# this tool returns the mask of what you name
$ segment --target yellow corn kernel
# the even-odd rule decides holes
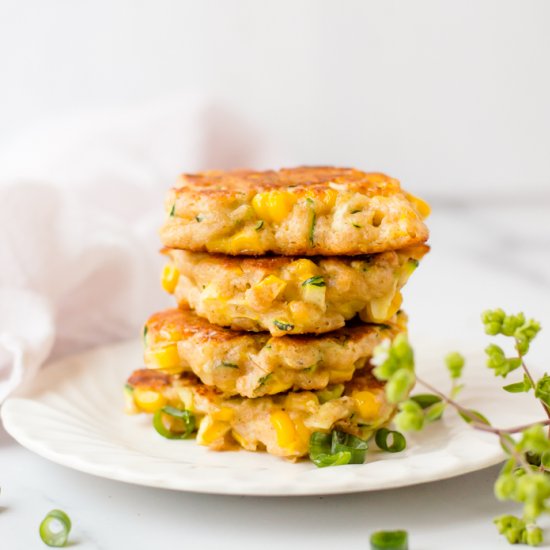
[[[318,266],[312,261],[307,259],[302,258],[293,262],[288,266],[292,273],[294,273],[298,283],[301,285],[305,281],[310,278],[318,274],[319,270]]]
[[[296,446],[300,448],[297,450],[303,450],[308,449],[311,432],[305,425],[303,421],[298,418],[295,422],[297,438],[297,442]]]
[[[431,212],[431,208],[427,202],[409,193],[405,193],[407,198],[413,205],[423,219],[427,218]]]
[[[171,264],[168,264],[164,266],[162,273],[161,283],[164,290],[172,295],[177,285],[180,273],[176,267]]]
[[[253,291],[256,297],[263,302],[272,302],[283,292],[286,286],[286,282],[274,275],[269,275],[253,287]]]
[[[392,291],[381,297],[372,300],[367,307],[369,320],[376,322],[381,322],[389,319],[400,309],[402,302],[402,294],[398,291]]]
[[[380,403],[376,395],[369,391],[364,390],[362,391],[356,391],[352,392],[352,397],[355,401],[355,405],[359,414],[363,420],[374,420],[378,417],[380,409]]]
[[[297,198],[293,193],[284,191],[274,190],[256,194],[252,200],[252,206],[257,216],[261,219],[270,222],[280,223],[288,216],[297,200]]]
[[[314,192],[309,192],[304,195],[310,198],[315,202],[316,210],[317,214],[322,214],[327,212],[331,210],[335,205],[338,193],[335,189],[330,188],[322,190],[318,190]]]
[[[244,437],[235,430],[232,430],[231,434],[232,436],[237,442],[240,446],[246,449],[249,449],[248,444]]]
[[[216,420],[210,415],[208,415],[201,421],[199,429],[197,433],[197,443],[201,445],[209,446],[224,436],[230,429],[230,423]]]
[[[289,415],[285,411],[279,410],[279,411],[272,413],[270,417],[270,421],[276,432],[277,442],[280,447],[288,449],[293,447],[296,441],[296,429],[294,424]]]
[[[353,367],[348,367],[350,368],[335,370],[337,369],[332,369],[329,374],[329,379],[331,384],[338,384],[349,381],[353,376],[354,371]]]
[[[261,248],[260,238],[258,232],[248,230],[244,230],[229,238],[227,243],[225,253],[235,254],[244,251],[249,252],[255,252],[260,250]]]
[[[174,343],[157,349],[153,350],[151,354],[155,362],[160,370],[168,370],[172,371],[176,369],[180,368],[180,361],[177,344]]]
[[[210,413],[210,417],[217,421],[230,422],[233,418],[235,414],[234,410],[228,407],[223,407],[218,410],[214,412]]]
[[[166,405],[167,401],[165,397],[159,392],[153,390],[136,387],[133,392],[134,401],[139,410],[148,413],[154,413]]]

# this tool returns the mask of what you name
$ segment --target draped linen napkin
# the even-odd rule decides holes
[[[141,325],[151,313],[171,303],[160,290],[159,277],[162,261],[158,252],[160,245],[157,232],[164,216],[164,193],[175,181],[179,173],[211,168],[259,167],[270,164],[270,150],[258,136],[237,117],[214,100],[197,95],[185,95],[109,112],[91,113],[43,124],[22,134],[0,149],[0,402],[30,380],[48,357],[57,357],[104,343],[137,336]]]

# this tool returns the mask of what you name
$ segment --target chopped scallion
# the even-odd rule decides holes
[[[371,550],[408,550],[408,535],[406,531],[402,530],[397,530],[395,531],[379,531],[372,534],[370,540]]]
[[[156,412],[153,418],[153,425],[156,431],[162,436],[168,439],[183,439],[187,438],[194,432],[196,424],[194,414],[187,410],[183,410],[170,406],[166,406]],[[170,423],[169,427],[164,423],[167,416]]]
[[[403,451],[406,447],[406,439],[401,432],[389,430],[385,428],[382,428],[376,431],[375,442],[379,448],[387,452],[394,453]]]
[[[62,547],[66,546],[71,528],[71,520],[65,512],[56,509],[50,511],[42,521],[39,528],[39,533],[42,540],[45,544],[51,547]]]

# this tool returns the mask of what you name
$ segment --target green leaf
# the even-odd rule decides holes
[[[526,388],[524,383],[523,381],[521,382],[515,383],[507,385],[502,387],[502,389],[510,393],[516,393],[527,392],[529,388]]]
[[[410,399],[416,402],[422,409],[426,409],[431,406],[442,401],[441,397],[434,394],[416,394],[418,395],[411,396]]]
[[[433,405],[426,410],[425,414],[426,420],[432,422],[440,419],[442,416],[446,407],[446,403],[441,402]]]
[[[468,423],[476,422],[488,425],[491,425],[489,421],[483,414],[478,411],[472,409],[468,409],[466,414],[459,410],[459,414],[464,421]]]

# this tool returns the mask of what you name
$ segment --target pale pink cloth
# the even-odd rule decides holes
[[[0,402],[15,389],[30,380],[46,359],[111,341],[137,336],[148,314],[171,303],[159,288],[160,257],[157,230],[164,216],[163,205],[165,192],[180,172],[211,168],[258,167],[272,162],[271,153],[252,131],[215,101],[198,96],[188,95],[107,113],[94,113],[48,124],[22,135],[0,151]]]

